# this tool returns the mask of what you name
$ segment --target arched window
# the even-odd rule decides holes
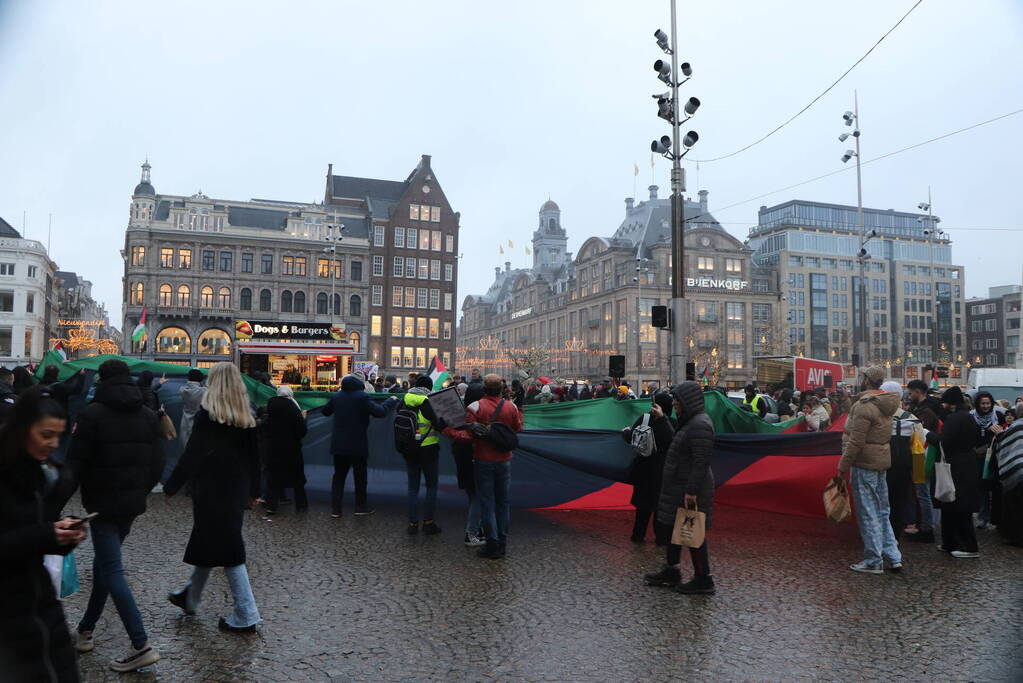
[[[293,297],[292,293],[288,290],[284,290],[281,295],[280,312],[292,312],[293,308]]]
[[[177,305],[181,307],[186,307],[190,306],[190,288],[187,284],[183,284],[178,287],[178,298]]]
[[[317,295],[316,304],[316,313],[319,314],[324,315],[328,314],[329,301],[327,293],[322,292]]]
[[[144,286],[142,282],[137,282],[132,286],[130,298],[131,304],[138,305],[142,305],[144,296]]]
[[[173,301],[173,291],[171,285],[166,283],[160,285],[159,292],[159,305],[164,306],[171,306]]]
[[[231,290],[227,287],[220,287],[218,294],[218,308],[223,309],[231,309]]]
[[[348,337],[349,343],[351,343],[353,347],[355,353],[361,353],[361,337],[360,333],[356,332],[349,332]]]
[[[341,315],[341,294],[334,294],[334,302],[333,309],[334,307],[333,315]]]
[[[260,311],[270,311],[271,309],[272,295],[270,289],[264,289],[260,291],[259,308]]]
[[[187,354],[191,352],[191,343],[190,336],[183,329],[176,327],[168,327],[161,330],[156,337],[156,352],[168,354]]]
[[[202,354],[215,355],[226,355],[231,353],[231,338],[225,331],[214,328],[210,328],[201,333],[198,339],[198,345],[197,352]]]
[[[240,293],[240,306],[241,310],[251,310],[252,304],[252,291],[248,288],[243,288]]]
[[[550,218],[549,221],[549,227],[552,231],[556,226],[556,222],[554,218]]]
[[[301,291],[294,292],[294,312],[299,313],[306,313],[306,297],[305,293]]]
[[[214,289],[208,285],[202,287],[200,291],[200,307],[205,308],[212,308],[214,305]]]
[[[349,315],[352,317],[361,317],[361,297],[358,295],[353,295],[350,297],[349,310]]]

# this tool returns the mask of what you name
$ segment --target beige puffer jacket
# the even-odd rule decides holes
[[[853,466],[868,470],[885,471],[891,467],[890,443],[892,428],[892,417],[900,407],[900,396],[893,393],[868,391],[859,395],[852,405],[846,422],[842,440],[843,451],[839,466],[839,471],[846,472]]]

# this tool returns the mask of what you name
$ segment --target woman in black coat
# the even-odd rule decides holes
[[[306,415],[295,400],[290,386],[282,385],[277,389],[277,395],[268,401],[265,428],[270,448],[266,454],[268,483],[265,513],[276,514],[278,503],[286,488],[294,488],[296,512],[304,512],[309,508],[304,487],[306,482],[302,449],[302,441],[307,432]]]
[[[7,681],[36,681],[71,682],[79,680],[76,657],[68,627],[52,581],[42,563],[45,554],[66,555],[85,538],[85,527],[71,528],[72,518],[59,519],[59,511],[75,486],[63,469],[48,459],[63,434],[66,421],[63,409],[44,387],[25,390],[18,400],[11,420],[0,433],[0,596],[0,679]]]
[[[698,510],[706,514],[706,530],[711,528],[714,491],[714,481],[710,466],[715,434],[712,420],[706,412],[702,389],[696,381],[686,381],[672,389],[677,422],[677,430],[666,455],[656,521],[669,529],[673,528],[677,510],[681,506],[697,506]],[[678,591],[685,594],[711,594],[715,592],[715,586],[711,575],[706,541],[700,548],[691,548],[690,552],[695,574],[693,581],[681,583],[680,560],[682,546],[669,544],[667,548],[667,564],[658,572],[647,574],[644,578],[649,585],[676,586]]]
[[[630,470],[630,478],[633,485],[633,494],[630,501],[636,510],[631,540],[640,543],[644,542],[646,530],[654,513],[657,509],[661,486],[662,473],[666,456],[675,432],[675,423],[671,417],[673,401],[669,393],[658,393],[653,398],[650,413],[638,418],[631,428],[625,428],[622,432],[623,439],[630,444],[635,429],[641,426],[646,418],[654,440],[653,452],[648,456],[635,455]],[[667,544],[670,536],[670,530],[656,523],[656,518],[654,524],[655,540],[657,545],[662,546]]]
[[[953,386],[946,390],[941,398],[942,406],[949,411],[944,420],[940,438],[940,444],[946,462],[951,463],[951,473],[956,492],[955,501],[948,503],[940,502],[942,543],[939,549],[959,559],[969,559],[979,557],[972,514],[979,510],[981,493],[978,457],[975,450],[980,441],[978,427],[970,413],[965,409],[963,395],[959,387]]]
[[[255,432],[255,421],[250,410],[248,397],[237,368],[227,361],[211,367],[208,378],[208,389],[202,400],[202,408],[196,415],[190,440],[177,466],[164,487],[165,494],[172,496],[187,482],[191,482],[194,522],[183,561],[195,567],[189,582],[183,589],[167,597],[187,614],[194,614],[212,567],[224,567],[235,602],[234,613],[219,620],[221,630],[253,632],[260,619],[245,567],[246,555],[242,531],[245,509],[250,508],[259,494],[259,465]]]

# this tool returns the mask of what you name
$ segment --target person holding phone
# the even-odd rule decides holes
[[[672,417],[673,401],[670,393],[662,392],[653,396],[650,410],[648,414],[637,419],[633,426],[622,431],[623,440],[631,444],[635,430],[639,429],[646,424],[654,441],[652,452],[648,455],[636,454],[632,462],[630,470],[633,492],[630,502],[635,508],[635,517],[631,540],[638,543],[644,542],[647,528],[656,512],[660,493],[663,469],[666,456],[675,432],[675,422]],[[656,523],[654,518],[655,541],[658,546],[666,546],[670,536],[670,530]]]
[[[0,558],[0,592],[4,597],[0,604],[0,678],[19,681],[40,680],[79,681],[78,670],[70,633],[52,581],[43,564],[43,555],[66,555],[86,538],[87,522],[59,516],[59,511],[70,496],[74,485],[66,469],[50,460],[66,427],[66,415],[58,400],[43,386],[24,391],[15,405],[11,419],[0,431]]]

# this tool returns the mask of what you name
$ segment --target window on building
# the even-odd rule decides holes
[[[453,281],[453,276],[454,268],[453,264],[444,264],[444,277],[445,281]]]
[[[268,289],[264,289],[260,291],[259,306],[259,311],[270,311],[272,302],[272,292]]]
[[[1007,336],[1006,342],[1006,346],[1012,348],[1017,348],[1020,344],[1020,337],[1017,335]]]
[[[219,261],[220,271],[227,272],[233,272],[233,252],[227,251],[221,251],[219,255]]]
[[[385,238],[385,230],[384,226],[377,225],[373,227],[373,247],[383,247]]]
[[[199,335],[198,342],[198,347],[197,352],[201,354],[214,355],[229,355],[231,352],[231,337],[224,331],[216,328],[206,330]]]
[[[454,236],[449,234],[445,236],[445,251],[450,253],[454,251]]]
[[[157,353],[174,354],[187,354],[191,352],[191,339],[187,332],[180,328],[176,327],[168,327],[162,329],[157,335],[155,341],[155,345]]]
[[[431,216],[430,220],[433,222],[440,222],[441,208],[433,205],[431,208],[430,206],[431,212]]]
[[[352,261],[350,265],[350,279],[353,281],[362,281],[362,261]]]
[[[430,261],[424,258],[420,258],[418,261],[418,275],[419,279],[429,279]]]
[[[697,267],[699,271],[705,271],[709,272],[714,270],[714,263],[713,258],[701,256],[697,258]]]
[[[160,248],[160,268],[174,268],[174,248]]]
[[[297,291],[294,293],[293,308],[294,312],[299,313],[306,313],[306,294],[302,291]]]
[[[131,249],[131,266],[145,266],[145,256],[146,246],[133,246]]]
[[[416,249],[418,242],[418,230],[415,228],[406,228],[406,248],[411,249]]]
[[[429,308],[434,310],[439,309],[440,305],[440,289],[431,289],[429,296]]]
[[[754,303],[752,306],[752,315],[754,322],[771,322],[771,304],[764,304]]]
[[[372,315],[370,323],[370,332],[371,336],[382,336],[382,316],[378,315]]]
[[[403,336],[411,338],[415,336],[415,318],[410,316],[405,316],[403,324]]]
[[[321,292],[317,295],[316,302],[316,313],[320,315],[325,315],[329,313],[329,299],[326,293]]]
[[[403,365],[407,367],[413,367],[415,358],[415,349],[412,347],[403,347]]]
[[[452,301],[453,297],[452,293],[447,293],[447,291],[444,295],[444,310],[448,310],[448,311],[452,310]]]
[[[984,321],[984,327],[985,331],[995,331],[997,328],[997,319],[988,319]]]
[[[214,291],[212,287],[207,285],[202,287],[200,291],[200,307],[205,308],[213,308],[214,304]]]
[[[252,304],[252,293],[251,289],[247,288],[243,288],[240,292],[240,306],[241,310],[251,310]]]
[[[361,296],[357,295],[351,295],[350,299],[349,308],[349,315],[352,317],[361,317]]]
[[[985,340],[987,349],[994,349],[998,348],[998,340],[990,338]]]
[[[0,356],[13,356],[12,348],[13,342],[13,328],[9,327],[0,327]]]
[[[441,264],[440,260],[435,259],[430,261],[430,279],[436,280],[440,280],[441,274]]]
[[[419,220],[420,214],[420,206],[417,204],[409,204],[409,218],[412,220]]]
[[[382,296],[383,287],[379,285],[373,285],[371,289],[371,305],[375,307],[382,306],[383,304],[383,294]]]
[[[136,282],[131,289],[130,303],[134,305],[142,305],[144,301],[144,286],[142,282]],[[13,291],[11,294],[12,297],[11,308],[4,307],[0,309],[6,311],[13,311]]]
[[[403,320],[402,316],[391,316],[391,336],[395,337],[399,337],[403,336]]]
[[[416,347],[416,367],[425,368],[427,363],[426,354],[426,348],[420,347]]]
[[[430,250],[430,231],[425,229],[420,229],[419,234],[419,249],[424,250]]]
[[[404,259],[404,273],[397,272],[397,260],[395,266],[395,276],[399,277],[403,276],[407,278],[416,278],[416,259],[412,257],[408,257]],[[395,257],[398,259],[402,257]]]
[[[987,354],[987,364],[993,366],[998,364],[998,358],[997,354]]]
[[[427,318],[420,317],[416,319],[416,338],[426,338],[428,330],[428,323]]]
[[[725,258],[725,265],[726,273],[736,275],[741,275],[742,271],[742,263],[740,259]]]
[[[361,352],[361,334],[358,332],[351,332],[348,336],[348,340],[349,344],[353,347],[353,351],[357,354]]]
[[[37,267],[33,265],[29,265],[27,269],[28,277],[30,279],[35,279],[37,275]]]
[[[33,356],[33,328],[26,326],[24,330],[24,337],[23,356]]]
[[[341,303],[342,299],[341,294],[334,294],[333,299],[333,315],[337,316],[341,315],[342,307]]]
[[[227,310],[231,308],[231,290],[227,287],[221,287],[218,292],[217,300],[218,308]]]
[[[382,277],[384,274],[383,256],[376,256],[376,255],[372,257],[372,275],[376,277]]]
[[[428,325],[428,331],[429,337],[434,339],[439,338],[440,331],[439,318],[430,318]]]
[[[244,252],[241,256],[241,272],[246,273],[253,273],[253,254],[249,252]]]
[[[391,346],[391,367],[402,367],[402,348],[399,346]]]
[[[743,320],[743,314],[744,304],[740,302],[726,302],[726,319],[731,322]]]
[[[416,307],[416,288],[406,287],[404,297],[405,307],[410,308]]]
[[[190,287],[186,284],[182,284],[177,289],[177,306],[182,307],[186,307],[190,306]]]
[[[418,288],[416,298],[418,308],[427,308],[428,300],[428,288]]]
[[[405,228],[401,227],[394,227],[394,235],[393,246],[397,248],[405,248]]]
[[[273,254],[269,253],[265,253],[261,255],[261,274],[273,274]]]
[[[717,322],[717,302],[710,302],[698,301],[694,303],[698,322],[707,323],[713,323]]]
[[[451,340],[452,327],[452,323],[448,321],[443,322],[443,339],[447,340]]]
[[[292,256],[282,256],[282,275],[295,275],[295,258]]]
[[[9,290],[4,291],[0,289],[0,312],[14,312],[14,292]],[[134,303],[134,297],[131,302]]]
[[[202,257],[201,266],[203,271],[210,271],[214,270],[215,252],[212,250],[202,250]]]
[[[431,250],[436,251],[441,251],[442,247],[442,234],[440,230],[435,230],[430,232],[431,240],[430,246]]]
[[[403,293],[404,289],[400,286],[392,286],[392,300],[391,305],[394,307],[403,307]]]
[[[281,293],[280,308],[280,312],[293,312],[293,296],[290,290],[285,290]]]

